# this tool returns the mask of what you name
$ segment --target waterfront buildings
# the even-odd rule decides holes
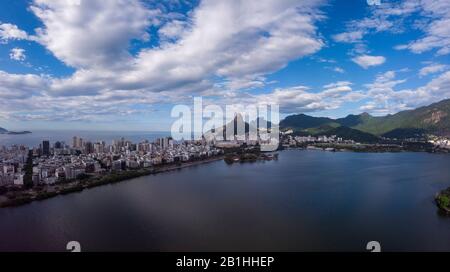
[[[450,139],[445,137],[438,137],[434,136],[436,137],[430,137],[432,138],[428,141],[431,143],[435,146],[440,148],[449,149],[450,149]]]
[[[71,147],[60,141],[54,143],[52,148],[49,141],[43,141],[41,146],[31,148],[32,160],[32,173],[31,179],[34,185],[50,185],[82,178],[87,175],[98,175],[108,172],[121,171],[131,169],[147,168],[161,164],[176,163],[202,159],[221,154],[222,150],[205,141],[184,141],[177,143],[170,137],[158,139],[154,142],[144,141],[136,144],[123,138],[112,141],[111,146],[102,141],[94,142],[85,140],[79,137],[73,137]],[[24,182],[26,164],[28,157],[29,149],[23,146],[19,147],[14,146],[10,148],[2,147],[0,154],[0,186],[22,186]]]
[[[295,147],[299,145],[304,145],[320,143],[339,144],[356,144],[356,142],[352,140],[343,139],[342,137],[337,137],[336,135],[326,136],[325,135],[319,136],[295,136],[291,133],[288,133],[283,135],[282,141],[282,145],[285,147]]]
[[[24,167],[28,157],[28,148],[21,146],[14,145],[8,148],[6,147],[0,147],[0,186],[15,185],[22,186],[24,182]]]

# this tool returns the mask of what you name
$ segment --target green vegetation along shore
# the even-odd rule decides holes
[[[239,162],[240,163],[252,162],[263,161],[267,161],[278,160],[278,155],[277,153],[273,154],[268,154],[257,152],[249,152],[245,153],[237,153],[227,154],[224,159],[224,160],[227,164],[231,164]]]
[[[448,215],[450,215],[450,187],[445,190],[442,191],[436,195],[436,202],[439,208],[443,211]]]

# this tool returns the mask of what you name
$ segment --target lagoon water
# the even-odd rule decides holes
[[[340,251],[365,251],[366,243],[373,240],[380,242],[384,251],[450,251],[450,219],[439,214],[433,202],[434,193],[450,186],[450,156],[424,153],[332,153],[317,151],[288,150],[281,152],[278,161],[228,165],[221,161],[172,172],[139,178],[112,185],[108,185],[15,208],[0,209],[0,250],[64,251],[68,241],[79,241],[84,251]]]

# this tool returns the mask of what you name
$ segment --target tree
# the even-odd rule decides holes
[[[440,195],[438,199],[439,204],[443,207],[446,208],[450,208],[450,198],[446,195]]]

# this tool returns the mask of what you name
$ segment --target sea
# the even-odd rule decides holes
[[[86,141],[96,142],[99,141],[105,141],[108,145],[114,140],[120,140],[122,137],[135,143],[138,143],[144,140],[155,141],[157,138],[170,136],[170,132],[156,132],[134,131],[96,131],[64,130],[43,130],[41,131],[34,131],[30,134],[11,135],[7,134],[0,134],[0,146],[23,145],[31,148],[34,147],[38,147],[44,140],[48,140],[52,145],[56,142],[63,142],[71,147],[72,143],[72,140],[74,136],[83,138]]]

